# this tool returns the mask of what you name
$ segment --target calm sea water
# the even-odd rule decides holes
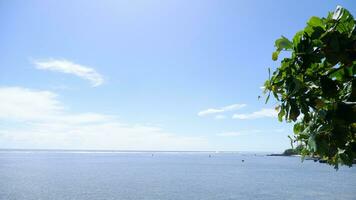
[[[199,153],[153,153],[130,153],[56,152],[0,152],[0,200],[112,200],[137,200],[141,199],[188,200],[205,199],[223,200],[227,199],[300,200],[318,199],[323,200],[356,200],[356,168],[341,168],[338,172],[329,166],[305,160],[303,164],[298,157],[273,157],[249,155],[244,155],[236,153],[221,153],[217,154]]]

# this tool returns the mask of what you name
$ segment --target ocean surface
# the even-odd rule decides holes
[[[356,165],[354,168],[342,167],[337,171],[328,165],[307,161],[301,162],[299,157],[273,157],[243,153],[171,152],[99,152],[23,151],[0,151],[0,200],[139,200],[143,199],[152,200],[158,199],[171,200],[246,200],[250,199],[273,200],[356,200]]]

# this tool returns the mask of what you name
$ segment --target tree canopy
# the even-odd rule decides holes
[[[338,168],[339,164],[351,166],[356,156],[356,27],[356,22],[350,12],[338,5],[334,12],[329,12],[328,16],[321,18],[314,16],[309,19],[305,28],[299,32],[290,40],[283,36],[275,41],[276,50],[272,55],[272,60],[277,61],[281,51],[286,51],[284,58],[280,62],[280,66],[271,74],[269,69],[269,78],[264,84],[267,95],[266,103],[272,93],[278,103],[278,120],[294,123],[294,135],[289,137],[292,141],[302,145],[301,154],[305,156],[317,156]]]

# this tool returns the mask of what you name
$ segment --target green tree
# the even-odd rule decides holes
[[[296,155],[300,155],[302,150],[303,150],[304,146],[303,148],[303,145],[299,145],[295,148],[287,149],[283,152],[283,155],[287,156]]]
[[[355,20],[348,10],[338,6],[334,12],[330,12],[326,18],[311,17],[304,29],[296,33],[291,42],[283,36],[275,41],[276,50],[272,55],[272,59],[276,62],[281,51],[286,51],[280,65],[271,75],[269,70],[269,78],[265,83],[266,103],[272,94],[278,102],[278,117],[280,121],[294,122],[294,135],[290,137],[293,142],[297,142],[302,145],[301,152],[302,156],[318,156],[337,168],[339,164],[351,166],[356,157],[356,27]]]

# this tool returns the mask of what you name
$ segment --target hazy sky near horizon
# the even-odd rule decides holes
[[[312,16],[325,16],[338,5],[343,6],[356,16],[356,1],[256,1],[186,1],[85,1],[14,1],[0,2],[0,144],[0,148],[104,149],[135,150],[223,150],[258,151],[281,151],[290,145],[287,135],[292,133],[292,125],[277,121],[273,101],[267,104],[257,98],[262,92],[261,87],[268,76],[267,67],[275,68],[279,64],[270,60],[275,40],[282,35],[290,38],[305,26],[307,20]]]

